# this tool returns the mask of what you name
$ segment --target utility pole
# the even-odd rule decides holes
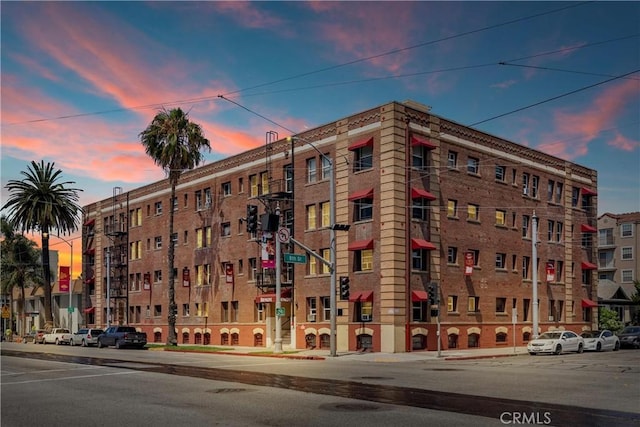
[[[539,327],[539,315],[538,308],[539,310],[538,295],[537,272],[537,217],[534,209],[532,217],[532,258],[531,262],[532,274],[532,312],[533,334],[532,339],[536,339],[538,337]]]
[[[107,309],[106,314],[107,312],[107,328],[111,326],[111,322],[110,301],[110,289],[111,285],[110,274],[110,247],[107,247],[107,251],[106,256],[107,256],[106,263],[106,267],[107,279],[106,283],[107,287],[106,295]]]
[[[281,265],[281,243],[276,230],[276,232],[272,232],[275,239],[275,247],[276,255],[275,253],[276,273],[276,287],[275,291],[276,295],[275,310],[275,323],[276,321],[275,330],[274,353],[283,353],[282,340],[281,309],[282,306],[281,301],[281,276],[282,272]],[[280,224],[280,208],[278,204],[275,211],[278,218],[278,229]]]

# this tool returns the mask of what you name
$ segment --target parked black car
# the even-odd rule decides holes
[[[620,340],[621,348],[633,348],[640,349],[640,326],[628,326],[623,329],[623,331],[618,335]]]

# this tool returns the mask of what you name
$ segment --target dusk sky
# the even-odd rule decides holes
[[[5,186],[9,179],[19,179],[31,160],[56,163],[64,178],[82,189],[80,205],[108,198],[116,185],[126,191],[164,178],[164,173],[146,154],[137,137],[160,108],[183,107],[194,121],[202,125],[213,151],[206,155],[207,163],[265,144],[266,131],[276,131],[282,138],[391,101],[414,100],[432,107],[432,113],[591,168],[598,171],[598,214],[640,211],[640,2],[132,2],[1,2],[1,151],[2,206],[8,195]],[[53,239],[51,248],[60,251],[60,265],[69,265],[69,246]],[[74,243],[74,272],[80,272],[81,243],[79,238]]]

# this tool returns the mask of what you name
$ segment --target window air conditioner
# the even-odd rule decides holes
[[[316,320],[316,315],[314,314],[311,314],[307,315],[307,321],[310,322],[315,322]]]
[[[362,314],[361,316],[361,320],[364,322],[365,321],[371,321],[371,315],[369,314]]]

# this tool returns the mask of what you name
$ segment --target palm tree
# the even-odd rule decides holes
[[[51,276],[49,256],[49,232],[55,230],[59,233],[70,234],[76,230],[81,209],[78,203],[78,192],[83,190],[66,187],[76,182],[60,182],[62,171],[55,168],[55,163],[32,161],[27,170],[20,173],[26,178],[22,180],[9,180],[5,188],[11,193],[3,209],[8,211],[7,220],[23,233],[28,231],[41,233],[42,247],[42,262],[44,282],[44,303],[46,328],[53,327],[53,322],[51,299]]]
[[[42,268],[40,258],[40,252],[33,241],[20,234],[16,234],[12,224],[3,216],[0,220],[2,234],[4,238],[1,243],[1,266],[2,270],[1,289],[3,294],[8,294],[13,296],[13,291],[17,286],[20,290],[19,313],[22,320],[20,330],[17,331],[23,335],[28,331],[24,331],[25,323],[25,287],[30,285],[41,286],[44,282],[42,276]]]
[[[146,129],[138,134],[147,154],[154,160],[155,164],[163,168],[169,179],[171,187],[169,209],[170,215],[169,219],[168,260],[169,280],[168,291],[169,297],[168,334],[168,345],[177,345],[177,338],[175,328],[177,308],[175,300],[175,288],[174,265],[175,243],[173,238],[174,230],[174,207],[176,187],[183,170],[193,169],[203,160],[202,149],[211,150],[209,140],[205,138],[200,125],[190,121],[187,114],[179,108],[168,111],[164,109],[160,110]]]

